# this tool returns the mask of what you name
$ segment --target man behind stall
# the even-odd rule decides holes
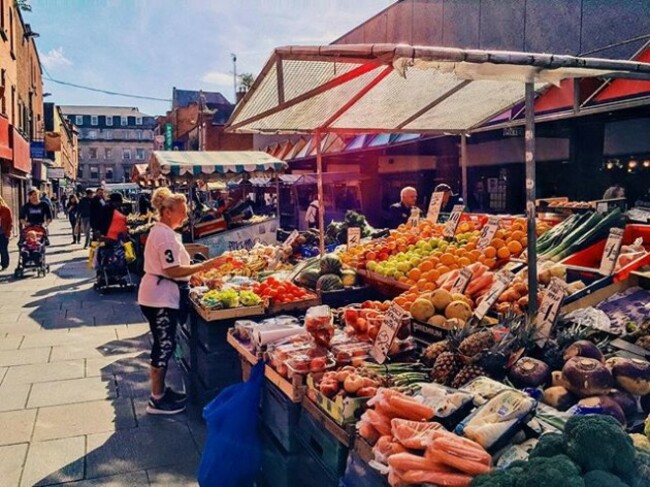
[[[409,186],[402,189],[400,193],[400,202],[390,206],[387,219],[387,224],[388,228],[396,228],[400,225],[406,223],[411,215],[411,209],[416,206],[417,198],[417,190],[414,188]]]

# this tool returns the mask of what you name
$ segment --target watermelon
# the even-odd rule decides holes
[[[343,284],[341,279],[338,275],[334,274],[325,274],[320,277],[317,282],[316,289],[325,292],[343,289]]]
[[[320,270],[322,275],[331,274],[340,274],[342,266],[342,262],[337,256],[332,254],[328,254],[323,257],[320,261]]]
[[[320,272],[318,268],[309,268],[304,270],[296,277],[295,282],[299,285],[311,289],[315,289],[320,276]]]
[[[342,282],[345,287],[352,287],[356,285],[357,283],[357,272],[351,269],[344,269],[342,272]]]

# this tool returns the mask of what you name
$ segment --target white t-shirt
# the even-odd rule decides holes
[[[157,276],[167,276],[164,270],[181,265],[187,265],[191,263],[190,255],[183,246],[181,236],[174,231],[168,226],[160,222],[156,222],[150,231],[145,247],[144,255],[145,263],[144,268],[145,274],[140,285],[138,295],[138,303],[146,307],[179,309],[180,295],[177,284],[166,279],[161,279]],[[189,281],[189,277],[174,279],[180,281]]]

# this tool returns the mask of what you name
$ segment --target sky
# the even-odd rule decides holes
[[[48,81],[48,77],[66,82],[116,92],[171,100],[172,88],[218,91],[232,102],[234,97],[232,52],[237,56],[237,72],[257,75],[275,47],[294,44],[317,45],[328,44],[391,4],[396,0],[31,0],[32,12],[23,12],[24,19],[39,36],[36,41],[43,68],[44,92],[53,94],[45,100],[61,105],[97,105],[138,106],[142,112],[152,115],[164,114],[171,106],[171,102],[127,98],[82,90]]]

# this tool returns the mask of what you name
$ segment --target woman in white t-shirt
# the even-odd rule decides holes
[[[184,195],[172,193],[168,188],[160,188],[154,192],[151,203],[159,215],[159,221],[152,227],[145,246],[144,257],[144,268],[145,274],[141,282],[138,295],[138,302],[149,323],[153,338],[150,373],[151,385],[151,394],[146,411],[151,414],[175,414],[184,410],[186,396],[165,387],[165,378],[168,362],[174,352],[176,344],[176,331],[181,307],[181,289],[187,286],[187,282],[192,274],[209,268],[211,261],[191,265],[189,255],[182,243],[181,236],[174,231],[181,227],[187,216],[187,202]]]

